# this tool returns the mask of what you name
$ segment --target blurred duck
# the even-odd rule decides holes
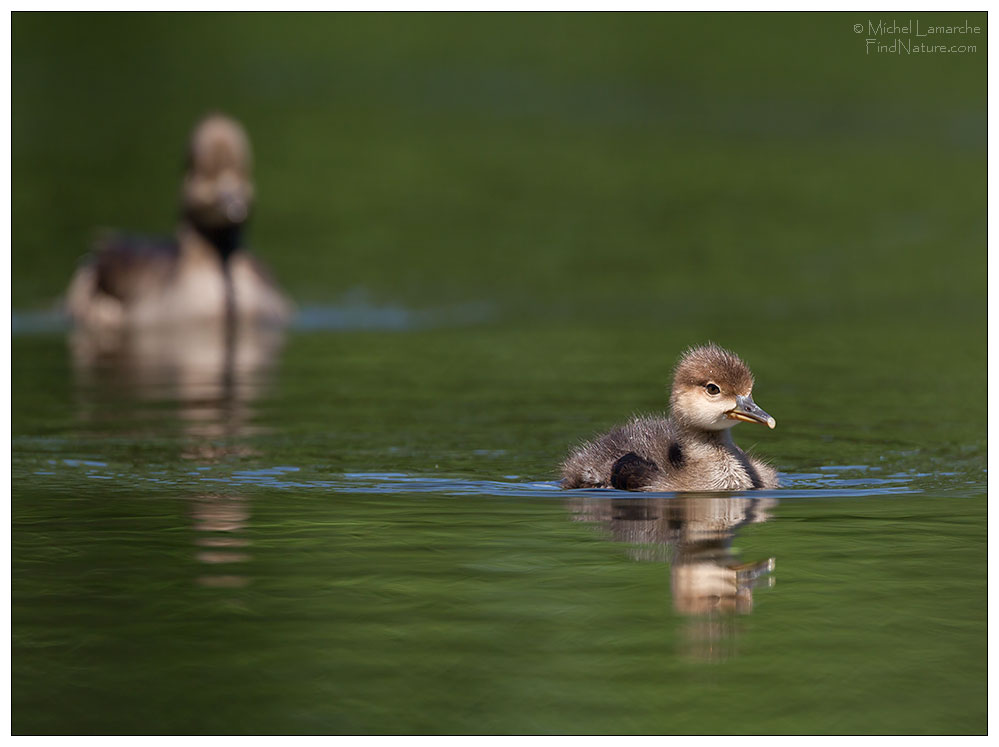
[[[638,491],[695,491],[769,489],[778,488],[777,471],[769,465],[743,452],[732,439],[730,428],[741,421],[763,424],[775,428],[776,421],[753,402],[751,395],[754,380],[748,366],[736,355],[713,344],[686,350],[675,370],[670,400],[671,410],[669,417],[639,417],[580,447],[562,465],[562,488],[610,487]]]
[[[251,179],[252,154],[248,137],[238,122],[221,115],[210,115],[199,123],[192,133],[182,191],[180,224],[173,240],[160,240],[117,235],[104,238],[72,278],[66,297],[66,310],[77,326],[100,329],[164,326],[193,322],[230,322],[241,320],[281,325],[290,318],[292,308],[263,264],[244,248],[242,233],[252,208],[254,189]]]

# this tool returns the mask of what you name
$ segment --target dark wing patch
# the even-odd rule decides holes
[[[179,255],[179,247],[175,241],[168,239],[121,235],[103,237],[96,248],[94,261],[97,273],[97,286],[99,291],[122,300],[131,300],[148,292],[168,279],[176,265]]]
[[[685,456],[679,443],[674,442],[674,443],[670,445],[668,452],[668,458],[671,465],[674,469],[678,469],[682,467],[685,460]]]
[[[633,452],[629,452],[618,459],[614,464],[611,471],[611,484],[614,488],[622,490],[638,490],[650,484],[660,472],[659,468],[655,462],[645,459]]]

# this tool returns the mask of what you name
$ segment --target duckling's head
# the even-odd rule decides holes
[[[254,189],[251,179],[252,155],[249,140],[240,123],[221,114],[212,114],[200,121],[192,132],[189,145],[187,167],[182,190],[182,208],[185,215],[197,228],[208,231],[220,231],[240,226],[248,219],[252,205]]]
[[[670,399],[672,416],[682,427],[705,431],[720,431],[731,427],[740,421],[760,423],[775,428],[776,421],[754,403],[751,396],[754,380],[749,368],[737,355],[712,343],[705,346],[695,347],[686,351],[676,366]]]

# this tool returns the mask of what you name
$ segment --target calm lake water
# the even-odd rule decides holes
[[[307,323],[284,338],[246,336],[225,356],[213,338],[146,341],[97,352],[83,339],[39,332],[14,336],[13,543],[13,726],[15,732],[703,733],[928,732],[979,733],[986,731],[986,492],[983,427],[958,396],[940,399],[901,375],[900,340],[876,368],[817,379],[814,372],[836,366],[842,351],[804,336],[745,353],[757,375],[756,399],[779,419],[776,431],[739,425],[736,439],[782,467],[783,489],[758,493],[642,496],[616,491],[559,491],[557,463],[571,445],[637,410],[662,408],[671,351],[641,349],[651,330],[506,323],[463,324],[460,309],[394,317],[383,309],[354,309],[350,330],[340,308],[305,312]],[[580,339],[618,353],[593,364]]]

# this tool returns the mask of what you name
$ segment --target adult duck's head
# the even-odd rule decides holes
[[[691,430],[718,431],[730,428],[741,421],[759,423],[774,429],[777,421],[755,404],[751,396],[754,380],[749,368],[737,355],[711,343],[705,346],[694,347],[686,351],[676,366],[670,399],[672,416],[680,426]]]
[[[237,230],[249,219],[255,190],[251,179],[252,155],[249,138],[239,122],[220,114],[212,114],[200,121],[193,130],[189,143],[187,167],[182,189],[182,210],[185,218],[196,228],[209,236]]]

